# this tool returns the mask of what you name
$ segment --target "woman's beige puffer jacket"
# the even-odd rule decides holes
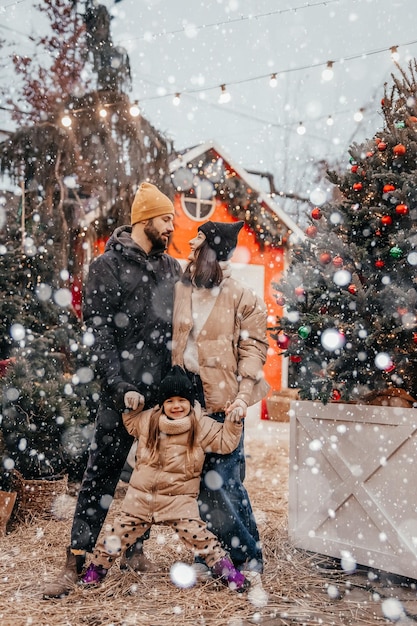
[[[250,289],[230,277],[223,281],[212,311],[197,338],[199,373],[203,386],[206,408],[209,413],[224,411],[227,401],[233,402],[237,398],[244,400],[249,407],[264,398],[270,388],[263,376],[263,366],[266,360],[268,345],[266,332],[267,326],[267,315],[265,303]],[[172,365],[179,365],[184,368],[183,355],[192,326],[191,295],[192,287],[181,282],[177,282],[175,289],[173,324],[173,338]]]

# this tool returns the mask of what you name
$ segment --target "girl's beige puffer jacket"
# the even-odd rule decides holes
[[[242,425],[226,420],[223,425],[209,417],[196,401],[194,409],[199,424],[198,445],[187,455],[189,420],[182,429],[175,420],[168,421],[159,407],[139,413],[135,411],[123,414],[123,420],[128,432],[138,440],[135,467],[132,474],[124,503],[123,510],[127,513],[156,522],[161,522],[165,520],[188,519],[199,517],[197,498],[200,486],[200,477],[206,452],[229,454],[238,446],[242,432]],[[146,444],[151,416],[156,412],[161,416],[160,425],[165,432],[161,432],[159,460],[152,460]],[[217,477],[213,474],[212,479],[215,485]]]

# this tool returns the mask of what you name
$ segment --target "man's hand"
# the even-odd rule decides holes
[[[236,423],[240,423],[242,419],[246,417],[248,407],[244,401],[238,398],[236,398],[232,403],[228,402],[226,403],[225,412],[227,418],[231,421]]]
[[[127,391],[124,396],[124,401],[126,408],[134,410],[138,409],[143,409],[145,403],[145,399],[143,395],[135,391]]]

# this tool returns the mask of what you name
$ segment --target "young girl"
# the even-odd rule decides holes
[[[123,415],[124,424],[131,435],[137,438],[138,442],[135,467],[122,506],[122,511],[115,521],[112,530],[95,549],[91,563],[82,580],[85,584],[97,584],[103,579],[118,556],[132,545],[154,524],[160,523],[172,527],[189,549],[204,559],[214,575],[231,588],[240,593],[250,586],[243,573],[237,570],[215,536],[209,531],[199,515],[197,497],[200,486],[200,477],[206,451],[228,454],[238,446],[242,432],[240,416],[234,411],[223,425],[207,416],[195,400],[193,385],[181,367],[175,365],[160,385],[159,405],[142,413],[139,409]],[[134,406],[138,402],[127,395],[126,406]]]

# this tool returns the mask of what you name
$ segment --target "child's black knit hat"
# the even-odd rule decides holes
[[[190,402],[193,407],[195,400],[195,394],[193,385],[183,369],[179,366],[175,365],[161,382],[159,390],[159,404],[161,407],[165,400],[172,397],[177,396],[185,398],[190,401]]]

